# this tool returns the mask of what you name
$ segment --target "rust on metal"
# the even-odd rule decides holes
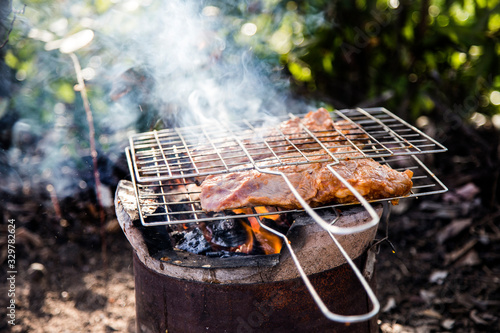
[[[171,333],[196,332],[377,332],[377,317],[369,321],[347,325],[330,321],[319,310],[300,278],[282,281],[247,284],[214,284],[180,279],[160,274],[148,268],[134,255],[134,261],[136,296],[137,332],[167,332]],[[311,275],[310,279],[325,302],[332,311],[348,315],[366,313],[371,308],[365,292],[347,263],[329,270]],[[364,266],[366,254],[354,260],[358,266]],[[375,277],[368,282],[375,287]]]

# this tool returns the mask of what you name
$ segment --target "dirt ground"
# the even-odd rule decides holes
[[[388,241],[381,244],[377,263],[378,285],[378,295],[382,308],[379,318],[381,332],[489,332],[500,331],[499,315],[500,311],[499,221],[500,212],[475,217],[481,209],[475,194],[470,203],[469,210],[463,211],[463,201],[458,204],[441,202],[444,198],[430,198],[401,205],[402,214],[393,213],[390,220],[389,239],[395,250],[394,254]],[[18,227],[16,236],[18,252],[15,296],[16,302],[15,327],[3,322],[1,328],[17,332],[134,332],[135,327],[134,288],[131,248],[113,219],[107,226],[107,250],[108,266],[103,266],[101,249],[98,240],[81,241],[85,233],[96,233],[95,229],[84,230],[82,235],[73,235],[74,240],[58,241],[56,233],[51,240],[45,239],[23,227]],[[2,284],[2,309],[7,307],[8,284]],[[384,228],[381,224],[380,237],[384,236]],[[467,195],[475,193],[475,189],[471,187]],[[4,271],[1,279],[7,279]]]
[[[30,251],[37,252],[35,261],[18,256],[15,295],[16,302],[15,327],[3,321],[0,330],[7,329],[14,332],[135,332],[135,324],[134,281],[130,246],[121,234],[109,234],[108,267],[103,267],[101,250],[71,242],[49,246],[41,245],[35,239],[20,237],[18,232],[18,244],[26,240]],[[2,284],[1,293],[4,297],[8,294],[7,285]],[[2,308],[7,305],[6,300],[2,298]],[[2,273],[4,280],[6,275]]]
[[[500,332],[500,210],[496,195],[497,164],[482,169],[483,173],[475,171],[479,162],[456,155],[450,150],[450,155],[430,161],[450,191],[444,194],[403,201],[393,209],[389,224],[388,242],[381,242],[377,263],[378,295],[381,305],[379,320],[381,332]],[[99,220],[95,204],[82,197],[58,201],[47,195],[48,190],[38,192],[29,186],[17,187],[2,183],[2,189],[10,188],[9,192],[2,191],[0,238],[1,251],[0,258],[2,283],[0,287],[0,306],[5,312],[11,301],[7,250],[10,219],[16,227],[15,258],[15,327],[8,323],[9,317],[2,315],[0,331],[23,332],[135,332],[134,284],[131,248],[120,229],[111,206],[106,213],[106,264],[101,246]],[[385,225],[381,224],[378,238],[385,237]],[[483,155],[463,152],[479,159]]]

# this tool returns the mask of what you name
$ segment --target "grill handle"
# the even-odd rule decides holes
[[[339,161],[326,165],[332,174],[342,182],[352,193],[366,210],[371,217],[371,221],[354,227],[339,227],[327,222],[314,211],[307,203],[298,192],[288,178],[284,173],[260,168],[255,165],[256,170],[262,173],[272,174],[274,175],[281,176],[287,184],[290,190],[304,209],[322,228],[335,235],[343,235],[357,233],[369,229],[378,225],[380,219],[378,215],[372,207],[363,196],[336,171],[334,170],[333,166]]]
[[[372,310],[364,314],[356,315],[343,315],[331,312],[323,301],[310,281],[307,275],[303,269],[291,245],[291,243],[285,235],[269,227],[262,223],[260,217],[256,217],[261,227],[283,239],[284,242],[287,247],[297,269],[304,283],[315,302],[325,317],[332,321],[344,323],[351,323],[367,321],[375,316],[380,311],[380,304],[375,294],[361,272],[333,234],[329,229],[328,232],[333,241],[348,263],[365,290],[373,306]],[[337,216],[330,224],[331,227],[338,220],[339,216],[337,212]]]
[[[331,173],[345,185],[358,200],[362,206],[366,209],[372,220],[367,223],[358,226],[350,227],[338,227],[328,223],[315,212],[306,202],[298,192],[288,178],[283,172],[268,170],[258,167],[254,160],[238,137],[233,132],[233,137],[243,150],[258,172],[280,176],[284,179],[288,187],[304,209],[322,228],[335,235],[342,235],[358,233],[378,225],[380,219],[373,208],[359,192],[354,189],[333,167],[335,165],[339,163],[338,158],[324,145],[322,141],[317,138],[302,122],[301,125],[302,129],[306,132],[330,155],[334,162],[327,165],[327,167]],[[296,118],[294,115],[290,114],[290,118]]]

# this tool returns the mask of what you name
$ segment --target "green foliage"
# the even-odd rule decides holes
[[[408,118],[430,113],[443,108],[454,110],[464,119],[476,111],[490,116],[499,112],[498,92],[500,88],[499,60],[500,1],[496,0],[431,0],[425,1],[391,0],[364,1],[338,0],[291,1],[269,0],[240,1],[214,0],[205,3],[220,9],[218,35],[251,51],[278,72],[287,73],[295,93],[324,105],[339,108],[361,105],[381,105]],[[76,150],[84,149],[87,135],[82,101],[76,88],[76,74],[70,57],[60,52],[58,43],[64,38],[85,29],[92,29],[96,35],[90,44],[77,50],[76,54],[87,76],[86,82],[97,126],[97,138],[106,138],[101,149],[110,149],[124,140],[116,131],[147,130],[154,127],[157,120],[153,107],[145,105],[139,111],[137,99],[132,103],[114,103],[109,99],[115,72],[109,70],[115,66],[124,70],[141,62],[127,56],[128,40],[143,38],[134,34],[141,28],[149,35],[163,32],[144,30],[149,17],[160,7],[159,1],[128,1],[99,0],[73,1],[31,1],[15,23],[4,61],[12,70],[16,83],[10,105],[23,118],[29,118],[49,132],[63,116],[66,126],[78,134],[65,137]],[[18,11],[24,6],[20,1],[13,1],[13,8]],[[135,113],[119,116],[124,108],[133,109]],[[138,94],[151,89],[147,87],[133,90]],[[115,145],[109,138],[117,138]],[[118,124],[119,117],[125,119]]]
[[[450,109],[472,98],[479,102],[466,113],[480,112],[491,115],[499,112],[499,106],[489,102],[489,94],[500,89],[499,65],[500,1],[452,1],[448,0],[418,1],[380,0],[376,1],[326,0],[304,1],[259,0],[247,2],[218,1],[209,3],[222,9],[224,30],[229,38],[239,44],[249,48],[261,58],[290,74],[295,91],[310,98],[324,101],[338,108],[357,105],[391,92],[392,99],[381,102],[392,110],[415,116],[432,111],[436,103],[447,105]],[[54,96],[54,103],[61,102],[71,104],[75,102],[74,84],[75,76],[69,57],[49,47],[51,42],[83,29],[88,24],[102,37],[94,40],[92,45],[78,52],[81,62],[86,65],[93,56],[101,58],[101,66],[107,66],[106,61],[117,61],[115,45],[106,43],[106,34],[127,37],[137,25],[135,18],[154,8],[154,4],[143,8],[138,0],[136,10],[123,11],[124,4],[109,0],[87,1],[80,2],[28,1],[24,19],[18,21],[11,35],[10,47],[5,56],[5,62],[15,71],[17,79],[22,83],[19,92],[27,90],[38,96],[47,98],[47,93]],[[123,18],[115,19],[118,24],[130,19],[130,24],[116,25],[105,20],[120,4]],[[55,62],[61,66],[55,73],[46,65]],[[21,9],[22,3],[14,1],[14,9]],[[105,85],[99,83],[100,91],[105,92]],[[106,96],[95,96],[100,100]]]
[[[433,111],[437,107],[459,110],[460,116],[464,118],[475,112],[491,115],[499,113],[499,106],[492,103],[489,98],[491,93],[498,90],[499,72],[500,1],[382,1],[362,1],[338,0],[334,1],[279,1],[274,7],[266,6],[267,1],[263,1],[262,10],[246,16],[244,22],[251,22],[257,26],[257,31],[252,37],[242,38],[237,34],[238,41],[248,44],[263,58],[274,60],[287,68],[291,75],[297,92],[316,99],[327,101],[337,108],[365,104],[370,100],[390,95],[394,97],[386,101],[379,99],[379,103],[403,115],[416,117]]]

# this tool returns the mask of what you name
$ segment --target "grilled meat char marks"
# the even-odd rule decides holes
[[[303,126],[320,139],[325,146],[332,147],[347,143],[340,133],[344,134],[348,138],[360,144],[368,139],[366,135],[362,133],[350,122],[341,120],[334,123],[328,111],[323,108],[310,112],[301,119],[297,117],[280,123],[277,128],[263,128],[253,133],[251,137],[242,136],[242,142],[254,161],[259,161],[273,156],[273,152],[278,155],[285,154],[294,149],[292,144],[299,149],[310,150],[316,150],[321,148],[317,142],[304,130]],[[198,169],[204,173],[216,172],[224,170],[224,165],[220,158],[221,156],[229,167],[236,168],[251,162],[242,148],[233,141],[224,137],[214,141],[217,151],[210,145],[201,145],[192,151],[193,159]],[[199,184],[203,181],[205,177],[197,177]],[[272,151],[266,146],[263,139],[269,144]]]
[[[326,167],[333,162],[331,158],[310,135],[305,132],[302,125],[312,132],[341,161],[332,167],[368,200],[381,199],[408,195],[411,189],[413,172],[407,170],[401,173],[371,159],[363,158],[359,152],[348,146],[346,138],[361,147],[368,142],[368,138],[360,128],[348,121],[342,120],[334,123],[327,110],[321,108],[316,111],[308,113],[303,119],[295,118],[282,122],[276,129],[266,130],[266,140],[272,143],[272,149],[281,159],[282,166],[269,166],[277,163],[272,158],[272,152],[258,147],[263,147],[261,143],[246,139],[242,140],[247,147],[256,149],[248,149],[258,166],[266,170],[283,172],[304,200],[310,205],[314,207],[332,203],[347,203],[357,201],[355,197],[337,177]],[[303,208],[289,188],[283,177],[255,170],[248,162],[248,158],[243,158],[237,169],[242,171],[208,176],[202,180],[200,197],[202,209],[214,212],[230,209],[253,206],[273,206],[289,209]],[[313,152],[308,158],[311,163],[297,164],[298,154],[287,140],[303,151]],[[236,147],[220,151],[221,155],[233,153]]]
[[[274,206],[289,209],[302,208],[282,177],[253,170],[248,171],[208,176],[202,184],[200,197],[202,206],[205,211],[219,211],[249,206]],[[412,186],[411,178],[414,174],[409,170],[398,172],[385,165],[381,165],[372,159],[352,159],[356,153],[349,153],[351,159],[341,161],[332,167],[362,195],[369,200],[403,196],[409,194]],[[269,170],[283,172],[308,204],[315,207],[331,203],[347,203],[357,201],[354,195],[330,171],[326,166],[332,162],[319,162],[311,164],[291,165],[269,168]],[[324,160],[325,156],[317,156],[311,159]]]

